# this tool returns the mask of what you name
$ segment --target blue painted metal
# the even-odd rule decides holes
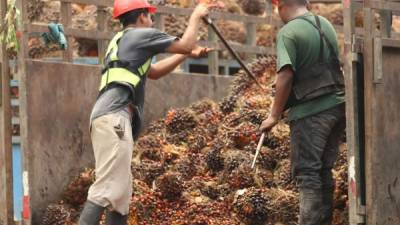
[[[99,63],[99,59],[96,57],[83,57],[85,58],[80,58],[74,59],[73,63],[74,62],[76,64],[86,64],[97,65]]]
[[[20,221],[22,220],[23,200],[23,193],[22,172],[22,153],[21,151],[20,144],[13,144],[12,149],[13,147],[13,186],[14,208],[14,217],[15,221]]]
[[[100,60],[96,57],[82,57],[80,58],[74,58],[73,63],[76,64],[80,64],[97,65],[99,61]],[[52,58],[45,58],[41,60],[52,62],[63,62],[63,60],[62,58],[54,57]]]
[[[13,87],[18,87],[18,81],[16,80],[10,80],[10,86]]]

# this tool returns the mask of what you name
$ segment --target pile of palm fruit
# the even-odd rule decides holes
[[[186,108],[171,109],[164,118],[152,123],[137,141],[132,161],[133,191],[130,207],[129,224],[134,225],[265,225],[297,225],[299,195],[290,174],[290,149],[289,128],[284,118],[266,137],[254,170],[250,168],[260,134],[257,130],[260,124],[268,115],[273,98],[273,84],[275,77],[276,58],[271,56],[264,56],[257,59],[248,66],[266,90],[261,90],[242,70],[236,75],[229,95],[220,102],[205,100],[194,103]],[[49,205],[41,225],[60,224],[75,224],[86,197],[87,191],[95,176],[93,170],[89,169],[82,172],[66,189],[62,200],[58,204]],[[334,171],[337,181],[335,197],[334,225],[347,225],[347,166],[346,146],[341,144],[340,153]]]

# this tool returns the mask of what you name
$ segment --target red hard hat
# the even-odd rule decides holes
[[[272,4],[277,6],[278,4],[279,6],[279,0],[272,0]]]
[[[151,5],[146,1],[148,0],[116,0],[114,1],[114,5],[113,18],[115,19],[127,12],[137,9],[145,8],[149,10],[150,13],[155,13],[156,11],[156,7]]]

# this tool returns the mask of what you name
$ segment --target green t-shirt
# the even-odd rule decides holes
[[[282,27],[277,36],[277,69],[278,73],[284,66],[290,65],[295,73],[296,77],[296,71],[300,71],[318,62],[320,47],[320,36],[318,30],[308,22],[302,19],[297,18],[292,20]],[[339,92],[337,93],[329,94],[292,107],[289,112],[289,121],[300,119],[326,110],[344,102],[344,92]],[[331,23],[323,17],[319,16],[322,29],[329,41],[335,48],[335,54],[338,54],[338,46],[336,33]],[[301,16],[315,23],[314,14],[309,12],[302,16]],[[327,59],[330,54],[329,49],[325,41],[324,42],[324,58]]]

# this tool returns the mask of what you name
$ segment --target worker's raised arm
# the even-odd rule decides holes
[[[210,8],[215,7],[214,5],[204,4],[198,4],[194,10],[189,20],[189,23],[181,39],[179,39],[173,42],[166,50],[166,52],[171,53],[186,54],[190,54],[195,47],[197,42],[199,27],[200,29],[200,24],[202,20],[202,18],[208,14]]]
[[[214,49],[197,46],[187,55],[181,54],[176,54],[160,61],[152,65],[149,72],[148,77],[149,78],[155,80],[160,78],[170,73],[181,63],[188,57],[197,58],[205,56],[209,53],[208,52],[212,51]]]

